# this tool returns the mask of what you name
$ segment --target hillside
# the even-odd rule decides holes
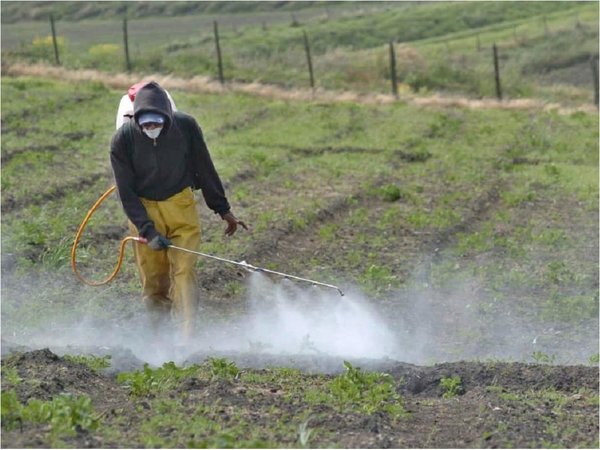
[[[15,23],[25,21],[47,21],[51,13],[59,20],[72,21],[78,21],[86,19],[99,19],[120,18],[125,14],[131,18],[141,18],[155,16],[164,16],[173,17],[198,14],[234,14],[260,12],[275,13],[279,11],[292,12],[325,6],[323,2],[311,1],[287,1],[269,2],[247,1],[212,1],[192,2],[188,1],[150,2],[137,2],[119,1],[111,2],[69,1],[33,1],[26,3],[15,1],[5,1],[2,6],[2,23]],[[334,9],[336,5],[332,4],[327,7]]]
[[[439,2],[287,3],[283,2],[249,3],[244,10],[233,9],[232,2],[221,2],[223,10],[213,11],[210,2],[196,2],[208,11],[178,15],[173,11],[160,15],[130,16],[128,23],[129,66],[125,60],[122,17],[101,16],[75,21],[56,19],[60,63],[70,69],[88,68],[117,73],[129,67],[134,71],[168,74],[181,77],[207,76],[217,80],[219,74],[213,26],[218,21],[223,70],[225,82],[258,82],[290,88],[309,87],[304,38],[306,34],[310,47],[316,89],[350,90],[366,93],[391,93],[389,42],[394,41],[400,93],[413,92],[425,95],[442,92],[478,98],[495,96],[492,55],[492,44],[499,47],[502,90],[505,98],[531,98],[570,105],[594,103],[593,68],[597,66],[598,44],[598,4],[593,2]],[[2,55],[5,62],[56,62],[48,21],[20,21],[2,26]],[[89,2],[61,3],[62,8],[83,9]],[[156,7],[179,7],[177,3],[139,3]],[[118,2],[106,2],[100,8],[119,8]],[[272,11],[262,11],[268,4]]]

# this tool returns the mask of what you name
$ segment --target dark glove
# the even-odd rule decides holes
[[[157,251],[159,250],[163,250],[167,248],[171,245],[171,241],[164,236],[160,234],[159,234],[149,241],[147,245],[153,250]]]

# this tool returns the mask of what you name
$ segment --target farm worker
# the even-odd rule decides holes
[[[120,101],[116,118],[116,129],[118,129],[125,123],[133,118],[133,103],[138,90],[148,83],[143,81],[134,84],[128,89],[128,93],[122,96]],[[171,104],[172,111],[177,111],[176,106],[171,96],[167,90],[165,90]]]
[[[111,141],[110,159],[121,203],[130,221],[130,231],[147,240],[147,244],[134,243],[134,254],[141,280],[143,300],[154,328],[158,328],[172,314],[181,325],[182,335],[186,341],[194,333],[194,321],[198,303],[197,282],[195,268],[197,256],[167,247],[171,244],[197,251],[200,241],[200,226],[192,189],[201,189],[207,205],[227,222],[226,236],[234,235],[239,225],[246,229],[246,225],[235,217],[226,198],[222,184],[211,159],[200,128],[193,116],[180,112],[174,112],[168,95],[157,83],[151,82],[142,86],[135,95],[133,120],[118,129]]]

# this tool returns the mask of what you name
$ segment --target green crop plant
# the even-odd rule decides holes
[[[302,448],[309,448],[309,443],[313,430],[308,427],[309,420],[306,420],[299,425],[298,430],[298,442]]]
[[[224,358],[209,358],[208,363],[210,367],[212,379],[221,379],[230,381],[239,377],[240,371],[237,367],[235,363]]]
[[[331,224],[326,224],[320,227],[318,232],[320,237],[325,241],[334,242],[336,237],[336,230],[339,228],[337,224],[333,223],[329,223]]]
[[[402,191],[398,186],[391,184],[385,186],[380,189],[381,195],[384,201],[390,202],[394,202],[401,199],[405,196]]]
[[[146,362],[142,370],[131,372],[121,372],[117,377],[118,381],[128,387],[131,395],[137,397],[162,392],[170,389],[177,385],[183,379],[195,376],[200,370],[199,366],[195,365],[185,368],[180,368],[176,366],[174,362],[166,362],[160,368],[152,369]]]
[[[539,364],[552,364],[554,363],[556,359],[556,355],[549,355],[546,353],[542,351],[534,351],[531,356],[534,361]]]
[[[440,385],[443,390],[443,398],[452,398],[462,394],[464,391],[461,378],[456,375],[449,377],[442,377],[440,380]]]
[[[547,320],[560,320],[566,323],[579,323],[588,318],[597,316],[599,307],[598,298],[598,292],[581,295],[574,295],[564,294],[556,290],[551,290],[548,295],[546,300],[541,306],[540,317]]]
[[[82,355],[66,355],[63,357],[67,360],[85,365],[93,370],[94,372],[99,373],[104,369],[111,367],[111,356],[109,355],[104,356]]]
[[[23,406],[19,401],[16,392],[13,390],[3,390],[1,396],[1,412],[2,426],[9,430],[13,428],[18,424],[23,422]]]
[[[78,429],[87,430],[96,430],[100,422],[94,412],[90,397],[84,396],[77,397],[67,394],[61,394],[48,401],[43,401],[36,399],[30,399],[26,405],[20,403],[14,391],[4,391],[2,395],[2,425],[9,428],[13,427],[18,423],[28,422],[41,423],[48,423],[51,427],[52,434],[56,437],[63,435],[74,435]]]
[[[18,373],[16,369],[13,367],[2,366],[1,372],[2,376],[2,381],[8,383],[13,386],[17,385],[21,382],[21,378]]]
[[[359,277],[359,282],[369,291],[375,293],[381,293],[399,284],[399,280],[393,273],[389,267],[383,266],[376,264],[371,264]]]
[[[327,383],[325,387],[325,397],[321,397],[321,401],[328,399],[341,411],[350,410],[364,413],[369,415],[379,412],[384,412],[395,418],[405,415],[402,398],[396,391],[393,380],[389,374],[368,372],[353,366],[348,361],[344,361],[345,372]]]

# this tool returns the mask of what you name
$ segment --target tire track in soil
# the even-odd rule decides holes
[[[270,111],[268,108],[262,108],[257,111],[252,111],[240,118],[234,121],[225,123],[225,124],[215,129],[214,132],[216,136],[221,136],[225,135],[229,132],[234,131],[236,132],[246,128],[251,127],[256,125],[265,119],[268,118]]]
[[[280,145],[266,144],[253,144],[251,147],[287,149],[297,156],[287,159],[288,164],[299,159],[318,156],[328,153],[382,153],[388,150],[378,148],[350,147],[345,146],[339,147],[332,146],[316,147],[301,147],[284,144]],[[303,230],[297,231],[291,221],[287,225],[279,228],[260,240],[254,242],[247,254],[242,255],[242,259],[250,258],[254,260],[258,260],[264,257],[272,257],[280,242],[285,239],[294,239],[294,236],[304,234]],[[344,197],[337,198],[322,208],[316,211],[312,219],[307,222],[307,228],[314,228],[315,224],[328,222],[337,214],[348,210],[353,203],[359,200],[364,204],[366,200],[362,191],[357,190]],[[243,278],[244,274],[238,269],[226,266],[222,266],[206,272],[206,276],[201,277],[199,284],[201,289],[215,293],[220,285],[220,280],[230,278]],[[247,181],[258,176],[258,169],[248,169],[238,173],[223,183],[226,189],[242,181]],[[422,162],[429,158],[430,154],[423,156],[397,149],[392,154],[407,162]],[[351,131],[350,127],[344,127],[341,132],[346,133]],[[383,184],[386,180],[380,179],[376,183]],[[397,164],[396,158],[392,164]]]
[[[285,226],[276,230],[269,235],[254,243],[246,254],[242,255],[242,259],[258,260],[266,257],[271,261],[281,261],[278,251],[280,244],[298,254],[297,248],[310,249],[311,245],[298,245],[304,242],[311,242],[319,225],[329,223],[339,215],[347,215],[352,207],[366,207],[372,210],[377,208],[372,199],[359,189],[342,198],[338,198],[330,202],[318,211],[302,230],[297,230],[291,222]],[[472,213],[459,223],[434,234],[416,233],[402,226],[404,234],[418,241],[413,252],[419,254],[432,254],[437,257],[458,233],[465,232],[475,227],[475,223],[492,213],[500,198],[499,193],[500,185],[496,182],[477,199],[469,209]],[[267,145],[263,147],[287,148],[300,158],[308,158],[330,152],[340,153],[385,152],[385,149],[371,149],[360,147],[299,147],[288,145]],[[202,289],[216,293],[222,279],[231,278],[234,274],[239,279],[245,276],[240,270],[229,267],[219,267],[202,277],[200,284]],[[404,146],[400,149],[391,151],[390,165],[396,168],[400,167],[398,160],[408,163],[424,162],[433,156],[429,153],[406,151]],[[240,181],[245,181],[258,175],[256,170],[248,170],[236,175],[227,185]],[[380,178],[374,181],[377,186],[396,181],[391,178]],[[429,130],[425,130],[423,137],[427,139],[429,135]],[[290,158],[287,162],[293,162],[295,158]]]
[[[399,227],[401,235],[407,238],[412,248],[409,253],[415,255],[433,255],[434,260],[441,258],[442,250],[450,245],[457,234],[467,232],[477,228],[477,223],[484,220],[493,213],[500,200],[498,184],[495,184],[477,198],[469,209],[471,213],[457,224],[433,234],[417,233],[404,226]],[[379,208],[383,205],[383,201],[374,201],[372,197],[357,192],[350,196],[354,200],[343,202],[337,207],[333,206],[332,214],[323,214],[319,216],[303,230],[299,233],[285,233],[276,241],[272,249],[263,249],[262,253],[275,257],[278,256],[277,248],[280,244],[290,250],[295,248],[295,255],[299,258],[299,252],[313,253],[310,248],[314,248],[313,240],[319,242],[319,238],[316,234],[319,226],[330,223],[345,220],[340,215],[348,217],[352,208],[367,208],[370,212],[367,217],[377,217],[379,213]],[[410,259],[404,259],[403,264],[411,268],[415,263]],[[377,184],[382,185],[394,180],[378,180]],[[327,206],[323,210],[328,211]]]
[[[255,261],[268,258],[274,262],[281,258],[273,258],[273,256],[279,257],[277,251],[279,244],[282,240],[292,239],[300,234],[290,220],[286,225],[282,226],[271,231],[264,237],[260,239],[254,240],[248,252],[240,256],[243,259],[248,259]],[[226,266],[222,266],[214,269],[209,272],[207,270],[206,276],[201,277],[200,286],[203,290],[208,291],[214,294],[221,294],[218,292],[222,279],[235,278],[244,278],[244,273],[238,269]],[[308,222],[306,228],[312,228],[315,224],[325,222],[340,212],[348,209],[355,200],[355,195],[361,195],[358,193],[339,198],[329,203],[324,207],[319,209],[314,215],[314,219]]]
[[[77,94],[73,94],[73,96],[66,96],[60,99],[62,101],[53,105],[52,112],[57,113],[81,103],[92,101],[106,94],[103,92],[98,92],[87,95]],[[2,117],[1,123],[2,133],[7,132],[5,125],[7,118],[26,119],[30,122],[37,117],[34,113],[40,111],[44,115],[48,113],[48,105],[44,107],[38,107],[40,108],[33,107],[22,109],[17,113],[12,113],[9,115]]]
[[[3,193],[1,208],[3,214],[14,212],[25,207],[40,205],[48,201],[57,200],[67,195],[72,192],[78,192],[88,187],[93,185],[106,175],[101,173],[97,173],[91,175],[84,179],[80,179],[57,187],[49,191],[30,199],[25,199],[15,200],[13,196],[9,193]]]
[[[10,151],[3,150],[0,161],[3,165],[8,163],[10,161],[15,157],[19,155],[31,152],[32,153],[53,153],[59,151],[59,147],[56,145],[40,145],[36,146],[32,146],[27,148],[21,148]]]
[[[49,152],[55,152],[57,153],[65,148],[54,144],[48,145],[35,145],[28,147],[11,150],[3,149],[0,161],[2,164],[6,164],[18,155],[30,152],[38,152],[42,153]],[[76,142],[88,138],[93,138],[95,134],[92,130],[87,132],[53,133],[53,136],[59,136],[71,141]],[[19,134],[19,131],[24,129],[17,130],[17,135],[22,136],[32,131],[28,128],[25,134]]]

